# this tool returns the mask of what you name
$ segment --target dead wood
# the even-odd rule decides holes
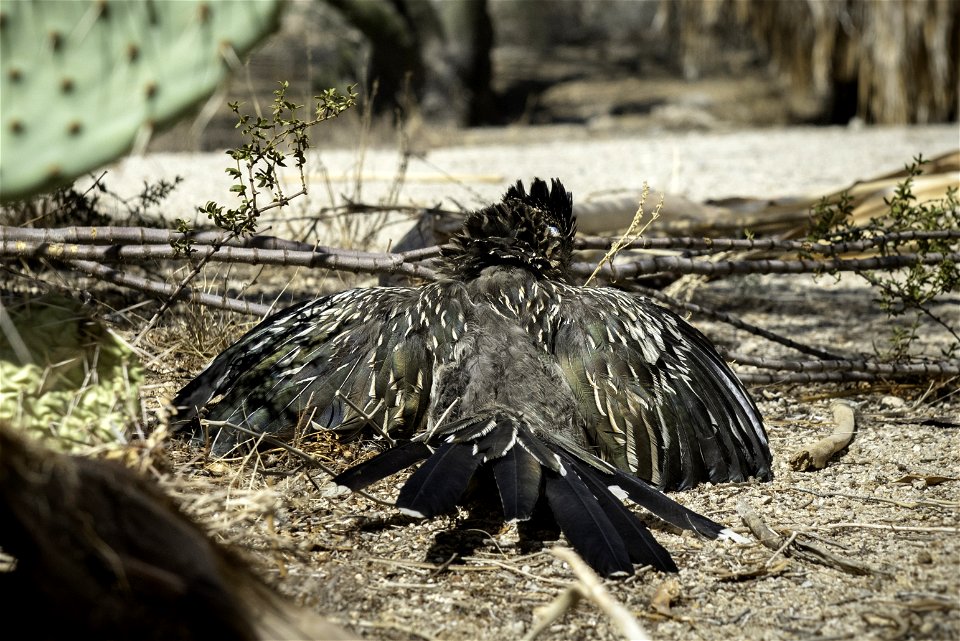
[[[649,635],[626,608],[612,597],[597,574],[572,550],[568,548],[556,547],[551,550],[552,554],[566,563],[577,578],[576,582],[563,591],[554,601],[540,611],[535,623],[524,637],[524,641],[531,641],[550,625],[576,606],[582,597],[594,602],[615,624],[624,638],[633,641],[650,641]]]
[[[788,537],[783,537],[768,526],[756,511],[744,501],[738,501],[737,511],[744,523],[757,538],[763,546],[773,551],[775,556],[781,554],[804,561],[832,567],[848,574],[861,575],[876,573],[878,571],[855,560],[832,553],[819,544],[814,543],[803,533],[791,531]]]
[[[837,401],[832,404],[835,426],[833,432],[828,436],[794,453],[790,459],[790,463],[793,469],[799,471],[819,470],[825,468],[832,457],[849,446],[853,439],[856,431],[856,422],[855,409],[849,404],[841,401]]]

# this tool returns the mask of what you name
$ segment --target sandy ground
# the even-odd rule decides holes
[[[834,560],[826,565],[797,556],[793,547],[777,552],[754,542],[743,545],[707,541],[647,519],[659,541],[671,552],[681,570],[675,577],[644,569],[628,580],[603,583],[656,640],[956,639],[960,633],[957,578],[960,559],[960,400],[955,389],[879,383],[751,386],[765,419],[775,459],[774,482],[709,486],[674,494],[678,501],[749,536],[737,512],[743,501],[787,543],[793,540],[822,547]],[[219,513],[227,539],[251,551],[263,570],[283,592],[368,639],[519,639],[530,631],[542,610],[575,582],[570,570],[548,551],[556,542],[520,544],[516,531],[468,509],[447,517],[418,522],[356,495],[335,496],[324,472],[300,470],[297,458],[278,453],[241,463],[198,462],[195,448],[173,445],[174,470],[216,493],[229,485],[235,504]],[[727,279],[701,287],[694,299],[804,342],[869,354],[889,331],[889,321],[870,304],[870,291],[854,279],[816,283],[809,277],[764,276]],[[788,463],[793,454],[833,431],[832,403],[838,399],[856,408],[857,432],[852,445],[820,472],[795,472]],[[594,603],[585,600],[537,636],[544,640],[601,640],[622,638],[620,630]],[[721,345],[771,357],[779,355],[767,342],[710,322],[696,323]],[[308,442],[301,447],[338,471],[363,452],[363,446]],[[401,475],[372,487],[372,493],[385,501],[394,498]],[[955,297],[936,309],[956,323],[958,306]],[[238,508],[249,495],[256,496],[257,512]],[[673,594],[667,605],[653,606],[665,594]],[[859,566],[854,573],[840,567],[845,561]],[[262,507],[273,506],[272,517],[263,518]],[[165,382],[177,376],[156,372]]]
[[[794,556],[792,550],[704,541],[650,521],[658,537],[681,567],[676,577],[645,570],[627,581],[605,581],[605,586],[657,640],[904,639],[959,639],[958,578],[960,563],[960,398],[954,388],[885,384],[771,385],[751,387],[765,417],[775,457],[776,479],[770,483],[701,487],[675,496],[686,505],[747,534],[736,511],[739,501],[751,507],[788,542],[803,541],[860,564],[862,575]],[[228,488],[230,499],[210,522],[230,542],[247,549],[279,590],[369,639],[518,639],[529,633],[539,611],[573,584],[572,572],[543,546],[519,546],[515,532],[467,512],[419,523],[358,496],[329,496],[324,473],[303,469],[286,453],[243,462],[205,462],[186,444],[173,442],[168,473],[201,485],[209,496]],[[481,132],[461,137],[457,146],[430,148],[412,159],[398,202],[471,207],[496,198],[516,178],[559,175],[578,198],[636,188],[643,182],[697,200],[730,196],[778,197],[818,193],[899,168],[918,152],[932,157],[959,146],[957,125],[908,128],[800,128],[758,131],[564,139],[563,129]],[[884,348],[891,322],[871,304],[871,291],[855,278],[815,281],[811,277],[746,276],[703,284],[693,300],[741,316],[748,321],[810,343],[870,355]],[[225,155],[157,154],[123,160],[106,178],[113,189],[136,191],[144,179],[186,178],[164,209],[165,216],[189,218],[199,202],[226,199]],[[346,197],[373,204],[386,198],[399,161],[396,149],[368,149],[361,162],[358,150],[325,150],[310,163],[311,196],[296,205],[303,214]],[[794,451],[831,432],[831,402],[839,397],[856,406],[859,422],[855,442],[822,472],[795,472],[786,462]],[[536,637],[544,640],[619,639],[619,630],[592,602],[584,601]],[[742,351],[776,358],[784,353],[755,337],[693,318],[716,342]],[[151,394],[171,393],[202,365],[196,358],[155,362]],[[340,470],[362,453],[360,446],[322,442],[303,445],[311,454]],[[923,325],[924,344],[937,348],[948,343],[931,325]],[[956,324],[959,305],[955,294],[937,309]],[[391,484],[382,483],[372,490],[382,499],[392,499]],[[377,240],[381,245],[405,231],[399,225]],[[306,278],[289,284],[309,296]]]
[[[686,196],[694,201],[739,196],[763,198],[818,195],[846,186],[854,181],[900,169],[919,153],[929,158],[960,147],[960,131],[956,124],[915,127],[854,128],[844,127],[816,128],[809,127],[721,132],[626,134],[619,137],[608,131],[589,136],[582,128],[554,127],[479,129],[455,134],[450,145],[411,150],[408,170],[395,200],[402,205],[472,208],[498,199],[508,185],[519,179],[559,177],[578,202],[623,191],[637,192],[645,181],[655,190]],[[294,202],[290,216],[309,215],[344,199],[378,205],[388,198],[397,176],[401,157],[397,148],[325,149],[310,156],[307,172],[309,195]],[[162,213],[167,218],[195,219],[197,206],[213,200],[229,205],[228,190],[230,183],[223,170],[230,160],[221,153],[190,154],[163,153],[127,158],[110,168],[106,182],[122,194],[133,195],[148,181],[179,176],[185,180],[165,203]],[[401,221],[379,236],[376,244],[382,246],[401,237],[409,225]],[[288,173],[286,182],[295,192],[297,177]]]

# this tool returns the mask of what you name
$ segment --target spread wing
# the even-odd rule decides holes
[[[408,434],[422,426],[428,407],[434,364],[463,331],[464,317],[452,284],[437,283],[416,289],[391,287],[350,290],[290,307],[266,319],[220,355],[205,370],[179,392],[174,401],[178,413],[173,423],[176,429],[192,428],[200,436],[199,416],[224,427],[212,436],[214,453],[223,454],[250,436],[227,426],[234,425],[288,439],[297,428],[327,428],[349,433],[372,423],[375,429]]]
[[[555,328],[553,351],[586,419],[588,434],[605,460],[662,488],[675,489],[691,487],[703,481],[721,482],[771,478],[771,459],[760,414],[739,380],[704,336],[678,316],[642,297],[608,288],[581,288],[555,285],[561,321]]]

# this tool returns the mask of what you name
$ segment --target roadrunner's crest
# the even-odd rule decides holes
[[[427,517],[454,509],[480,467],[490,467],[506,520],[528,520],[536,508],[547,508],[576,550],[601,574],[630,574],[637,562],[672,571],[677,567],[639,519],[620,500],[627,497],[670,523],[715,538],[727,532],[720,525],[681,506],[657,489],[681,489],[701,483],[771,478],[771,457],[760,415],[745,389],[706,338],[678,316],[640,296],[609,288],[575,286],[567,279],[575,229],[571,197],[559,182],[534,181],[528,194],[519,181],[500,202],[470,214],[443,256],[442,279],[418,288],[384,287],[350,290],[293,306],[268,318],[225,351],[177,395],[175,427],[211,441],[214,453],[224,453],[249,438],[244,430],[287,438],[299,427],[345,434],[388,433],[397,443],[336,477],[339,483],[355,490],[420,463],[398,493],[397,506],[407,513]]]
[[[451,277],[465,280],[476,278],[485,267],[512,265],[525,268],[543,278],[566,281],[576,228],[572,210],[572,195],[565,191],[559,181],[554,179],[550,190],[544,181],[535,180],[528,195],[520,182],[508,189],[501,203],[494,204],[469,214],[465,219],[463,229],[451,238],[451,244],[443,248],[444,263],[441,269]]]

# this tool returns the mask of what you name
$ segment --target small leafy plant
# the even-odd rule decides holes
[[[893,270],[865,270],[857,273],[876,289],[879,306],[891,317],[901,316],[910,310],[925,315],[948,331],[956,340],[951,349],[951,354],[960,348],[960,336],[955,328],[932,311],[932,304],[937,297],[960,290],[960,267],[955,259],[958,239],[954,236],[932,237],[928,234],[918,238],[915,233],[960,229],[960,202],[956,186],[949,187],[942,199],[921,202],[914,193],[915,179],[923,173],[923,167],[928,161],[918,155],[906,168],[906,177],[896,185],[893,195],[884,199],[886,213],[861,224],[855,223],[853,199],[846,191],[834,200],[823,199],[813,209],[809,241],[814,242],[842,243],[869,240],[874,241],[877,253],[881,257],[913,255],[919,258],[909,266]],[[900,328],[891,338],[893,356],[905,354],[903,342],[916,340],[916,324],[910,329]]]
[[[305,153],[310,146],[308,130],[319,123],[335,118],[356,104],[357,96],[354,85],[344,94],[329,88],[317,96],[311,119],[305,120],[300,116],[303,106],[286,99],[288,84],[285,80],[275,92],[269,117],[241,112],[241,103],[233,102],[228,105],[238,119],[236,126],[246,142],[226,152],[234,162],[224,170],[234,182],[229,190],[239,196],[241,202],[235,207],[226,207],[211,200],[199,209],[200,213],[206,214],[216,226],[235,236],[256,234],[258,217],[265,211],[286,205],[293,199],[306,193],[306,180],[304,175]],[[300,190],[291,194],[285,193],[278,174],[291,158],[300,175]],[[179,218],[176,222],[178,231],[189,231],[190,226]],[[189,251],[189,246],[182,246],[183,251]]]

